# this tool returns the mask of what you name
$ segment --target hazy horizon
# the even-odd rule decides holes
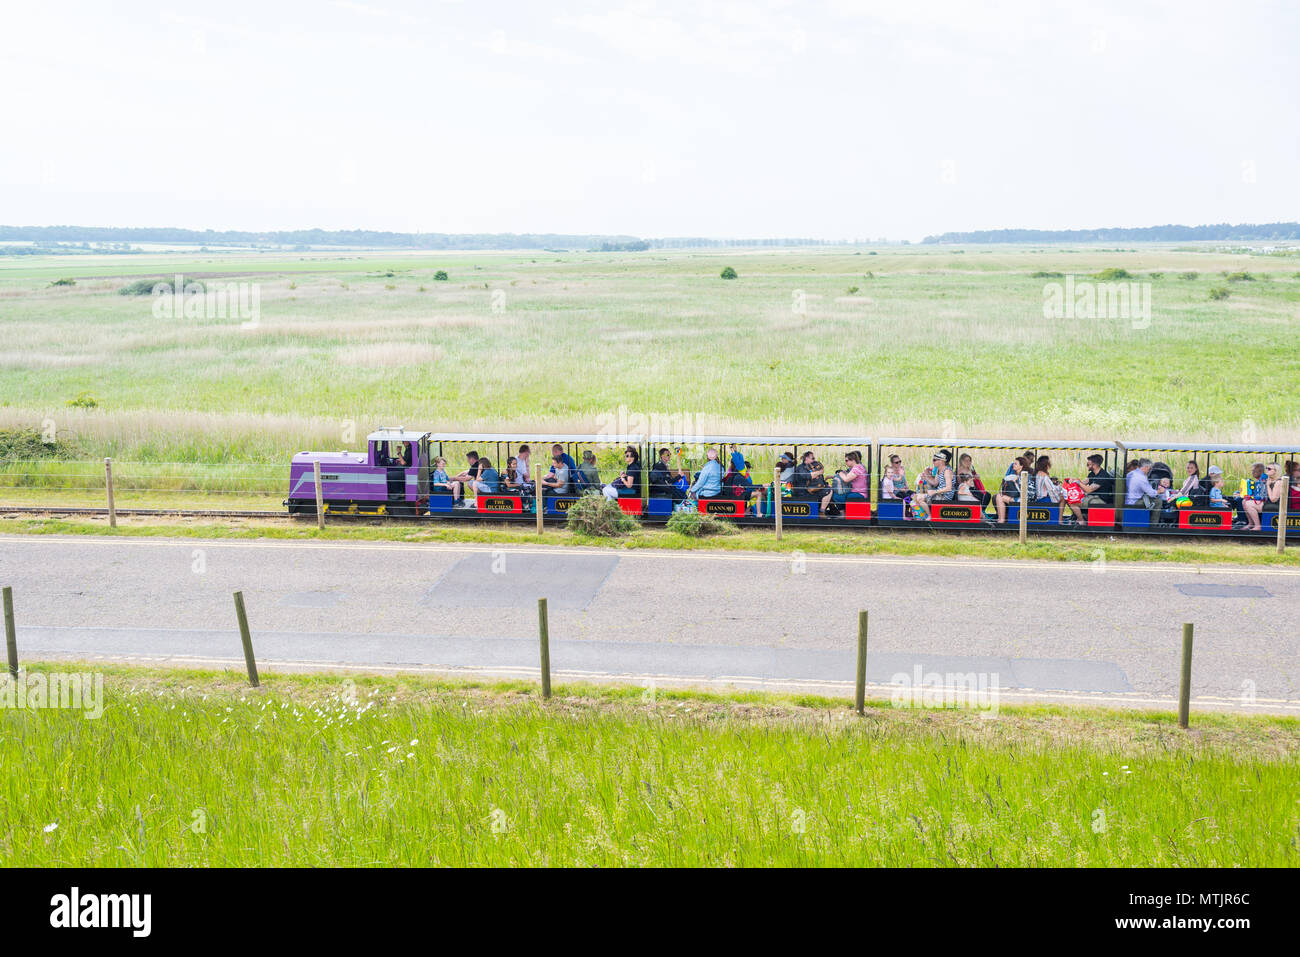
[[[1300,117],[1285,78],[1300,34],[1300,12],[1266,0],[1224,8],[1199,3],[967,4],[948,0],[923,10],[866,0],[796,3],[440,4],[335,2],[271,7],[235,1],[210,14],[147,3],[12,8],[0,44],[0,78],[11,93],[0,155],[0,208],[7,223],[232,230],[357,229],[435,233],[544,233],[723,238],[910,239],[951,231],[1285,222],[1300,219]]]

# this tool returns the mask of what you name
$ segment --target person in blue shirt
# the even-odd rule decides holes
[[[1149,476],[1154,462],[1148,458],[1140,458],[1137,463],[1138,467],[1128,472],[1125,478],[1125,505],[1148,509],[1156,508],[1162,500],[1162,494],[1150,483]]]
[[[718,497],[722,489],[723,468],[718,459],[717,449],[709,448],[706,453],[707,461],[694,482],[688,489],[688,496],[694,499]]]

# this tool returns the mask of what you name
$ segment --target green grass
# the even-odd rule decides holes
[[[397,422],[447,430],[552,429],[594,433],[600,416],[616,416],[620,405],[644,415],[690,416],[700,430],[797,431],[828,434],[926,434],[1233,440],[1295,438],[1300,397],[1285,389],[1265,402],[1243,385],[1264,371],[1284,382],[1300,371],[1295,339],[1300,287],[1280,259],[1149,246],[1130,251],[1059,250],[890,248],[870,257],[842,249],[621,254],[215,255],[34,257],[0,264],[0,330],[12,346],[0,362],[0,428],[53,421],[60,434],[81,438],[90,455],[177,462],[279,462],[300,448],[357,447],[343,436]],[[130,278],[179,272],[210,283],[254,279],[262,283],[262,322],[251,332],[228,320],[154,318],[148,300],[115,292]],[[1141,329],[1126,321],[1049,322],[1042,315],[1044,273],[1065,272],[1081,279],[1118,268],[1153,284],[1151,324]],[[1210,285],[1247,267],[1257,281],[1237,284],[1229,301],[1209,301]],[[90,410],[67,405],[85,391],[99,404]],[[734,282],[716,278],[729,263],[741,274]],[[76,278],[76,287],[50,287],[52,278]],[[432,282],[438,268],[450,272],[449,282]],[[1205,279],[1169,279],[1193,271]]]
[[[0,829],[0,862],[25,866],[631,865],[1150,866],[1293,866],[1300,862],[1300,810],[1293,796],[1300,725],[1293,719],[1198,717],[1195,737],[1179,731],[1163,715],[1009,707],[993,720],[957,712],[911,712],[875,705],[861,718],[835,701],[564,687],[544,703],[525,684],[479,685],[410,678],[268,676],[262,691],[242,690],[232,676],[108,668],[105,713],[97,720],[58,710],[0,712],[6,736],[24,756],[0,764],[0,800],[9,810]]]
[[[1199,543],[1170,539],[1132,540],[1059,536],[1033,538],[1023,547],[1011,536],[873,531],[788,529],[779,543],[771,530],[737,529],[734,534],[701,538],[677,534],[660,527],[646,527],[617,539],[591,537],[550,525],[539,538],[533,525],[480,522],[433,525],[365,519],[335,519],[321,532],[313,521],[270,518],[211,519],[147,517],[119,517],[119,527],[111,530],[105,517],[0,516],[0,534],[67,535],[111,535],[125,537],[355,541],[381,541],[440,544],[553,545],[624,549],[715,550],[764,553],[789,557],[797,551],[812,555],[935,557],[982,559],[1020,559],[1071,562],[1171,562],[1187,564],[1243,564],[1286,567],[1300,565],[1300,548],[1293,546],[1278,556],[1267,539],[1257,543]]]

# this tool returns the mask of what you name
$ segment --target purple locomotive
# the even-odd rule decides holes
[[[429,433],[412,431],[399,428],[381,428],[367,437],[367,452],[299,452],[293,456],[290,469],[290,491],[286,501],[290,514],[314,514],[316,510],[314,464],[319,462],[325,511],[350,514],[399,515],[414,516],[428,511],[430,471]]]

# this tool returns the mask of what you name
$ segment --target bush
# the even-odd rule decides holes
[[[1199,275],[1197,271],[1187,271],[1180,274],[1180,279],[1189,281],[1196,280]]]
[[[19,429],[0,429],[0,462],[22,461],[47,458],[64,459],[73,459],[78,458],[84,453],[79,444],[71,440],[56,440],[50,443],[43,441],[42,435],[36,428],[23,428]]]
[[[859,290],[859,286],[852,286],[848,288],[847,293],[848,295],[852,295],[856,294]]]
[[[572,503],[567,514],[567,526],[570,531],[590,536],[605,537],[617,537],[637,530],[640,526],[636,518],[622,511],[617,502],[609,500],[601,492],[589,491]]]
[[[152,294],[155,286],[160,287],[168,293],[172,292],[173,281],[166,279],[147,278],[138,280],[123,287],[118,290],[119,294],[139,296]],[[206,293],[206,286],[201,280],[185,280],[181,294],[193,287],[200,293]]]
[[[715,534],[729,534],[735,530],[730,523],[701,513],[694,509],[688,511],[674,511],[666,525],[667,531],[686,536],[697,538]]]
[[[433,279],[437,281],[447,281],[449,277],[446,271],[442,270],[438,270],[434,275]]]
[[[1126,269],[1115,267],[1109,267],[1096,274],[1094,278],[1100,281],[1111,281],[1131,279],[1131,275]]]
[[[727,266],[721,272],[720,277],[725,280],[729,280],[738,278],[738,275],[734,268]]]
[[[71,287],[76,285],[75,279],[67,278],[60,278],[50,283],[50,287]]]
[[[97,399],[88,391],[82,391],[75,397],[65,402],[68,407],[92,409],[97,408],[99,404]]]
[[[1032,273],[1030,278],[1063,278],[1063,273],[1055,271],[1044,271],[1040,270]]]
[[[1248,272],[1244,271],[1229,273],[1226,272],[1222,275],[1230,282],[1254,281],[1255,277]]]
[[[1151,280],[1159,280],[1163,278],[1164,273],[1160,271],[1155,271],[1148,274],[1148,278]]]
[[[1220,300],[1228,298],[1230,291],[1225,287],[1220,286],[1211,288],[1209,292],[1209,298],[1212,300]]]

